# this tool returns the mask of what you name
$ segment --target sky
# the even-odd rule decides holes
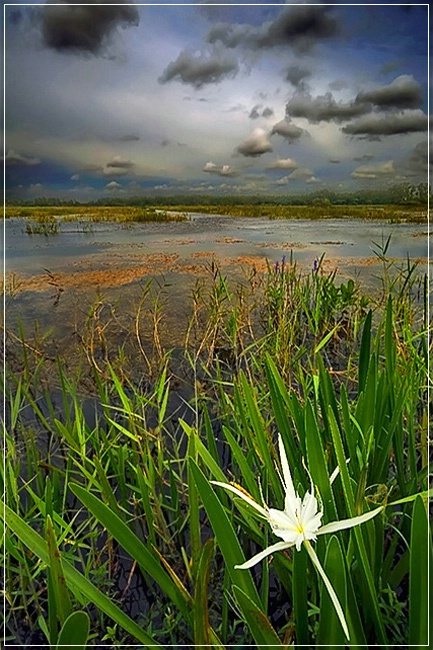
[[[326,189],[340,193],[428,181],[428,40],[429,25],[428,4],[351,5],[340,3],[238,3],[134,4],[114,0],[106,3],[88,2],[78,7],[69,2],[26,4],[14,2],[5,5],[4,23],[5,79],[5,148],[6,197],[30,200],[41,196],[84,201],[107,197],[193,195],[282,196]]]

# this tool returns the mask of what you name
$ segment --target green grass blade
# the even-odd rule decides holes
[[[228,442],[233,455],[233,457],[239,466],[240,472],[247,489],[254,498],[260,502],[261,500],[260,490],[258,488],[257,479],[245,457],[245,452],[237,442],[228,428],[223,424],[222,429],[224,435]],[[225,477],[221,480],[226,480]]]
[[[211,644],[211,639],[208,604],[208,595],[210,567],[214,552],[215,544],[213,539],[208,539],[204,545],[200,557],[195,582],[193,619],[194,627],[194,643],[199,648]]]
[[[102,612],[103,612],[146,647],[162,647],[105,595],[98,590],[92,583],[68,562],[64,560],[63,569],[67,584],[70,589],[79,591]],[[7,506],[0,503],[0,518],[5,517],[5,523],[30,550],[46,564],[49,565],[50,559],[47,545],[41,536],[37,533]]]
[[[278,647],[283,647],[281,642],[275,630],[262,610],[252,601],[250,597],[246,594],[235,584],[233,590],[234,594],[248,626],[258,648],[267,646]]]
[[[347,572],[346,576],[347,584],[347,620],[349,628],[351,641],[351,648],[366,647],[367,643],[364,631],[364,627],[361,618],[358,605],[357,597],[350,572]]]
[[[68,646],[69,650],[85,650],[86,648],[90,627],[90,620],[88,614],[82,611],[75,611],[65,621],[60,632],[56,650],[59,650],[63,647]]]
[[[115,496],[108,480],[106,472],[104,470],[98,457],[94,455],[93,460],[97,474],[102,495],[107,504],[119,517],[123,519],[123,516]]]
[[[244,373],[241,370],[240,378],[247,416],[254,432],[257,445],[258,452],[260,459],[269,470],[269,477],[272,483],[275,494],[281,495],[281,488],[276,473],[272,471],[274,465],[270,451],[270,442],[262,416],[258,407],[258,400],[253,388],[249,383]]]
[[[331,486],[327,464],[321,436],[317,422],[312,409],[311,402],[307,399],[305,407],[305,430],[307,454],[308,465],[314,484],[318,487],[321,498],[323,502],[325,517],[324,524],[328,521],[335,521],[337,518],[337,511],[333,493]]]
[[[206,435],[207,444],[208,446],[209,452],[216,463],[219,463],[219,457],[217,448],[216,444],[215,435],[210,417],[208,408],[203,408],[203,418]]]
[[[187,457],[188,461],[187,468],[188,497],[189,501],[189,524],[190,544],[192,564],[192,570],[194,576],[198,566],[201,547],[200,512],[199,502],[196,484],[191,472],[191,461],[197,461],[196,441],[198,437],[196,430],[193,426],[188,438]]]
[[[339,412],[335,388],[329,373],[325,367],[325,364],[320,354],[316,356],[319,373],[319,398],[325,423],[328,411],[332,413],[339,426],[340,422]]]
[[[286,449],[290,467],[294,468],[298,467],[300,459],[299,447],[295,440],[289,424],[289,420],[287,416],[289,411],[295,421],[296,429],[301,431],[301,421],[302,415],[299,409],[296,408],[294,396],[289,395],[284,382],[272,358],[268,355],[265,356],[265,370],[271,398],[273,410],[277,426],[284,439],[287,443]]]
[[[355,546],[361,573],[363,575],[368,593],[367,601],[375,627],[378,640],[381,644],[386,645],[386,638],[385,631],[379,605],[378,597],[368,559],[368,554],[365,545],[362,533],[359,526],[356,526],[351,530],[356,542]],[[339,428],[331,408],[328,409],[328,417],[331,429],[332,437],[341,477],[348,516],[353,517],[356,515],[353,491],[349,474],[346,462],[345,452]]]
[[[372,311],[370,310],[365,318],[361,341],[359,356],[358,377],[358,392],[360,393],[364,391],[366,380],[368,373],[371,351],[370,353],[371,345],[371,331]]]
[[[260,609],[261,603],[258,593],[249,571],[236,569],[233,566],[245,563],[245,557],[233,527],[224,509],[211,486],[206,478],[194,461],[190,461],[191,465],[191,470],[201,498],[208,516],[218,544],[224,559],[232,584],[238,586]]]
[[[49,557],[49,562],[51,583],[53,590],[55,609],[59,622],[63,625],[65,621],[72,611],[71,603],[62,565],[62,560],[59,551],[51,517],[47,514],[46,521],[46,538]]]
[[[340,622],[328,592],[324,585],[321,585],[320,611],[319,628],[316,641],[317,645],[325,645],[332,648],[341,645],[345,645],[346,638]],[[342,608],[347,618],[346,608],[347,600],[347,591],[345,561],[338,538],[334,535],[328,540],[324,564],[324,569],[332,584]],[[349,631],[350,633],[350,623],[348,620]],[[350,636],[352,640],[352,634]]]
[[[293,560],[293,569],[292,590],[293,604],[295,619],[296,646],[309,646],[308,614],[307,587],[308,587],[306,578],[307,568],[307,554],[305,548],[301,547],[300,551],[294,551]]]
[[[340,401],[342,413],[342,420],[346,438],[348,448],[349,456],[353,461],[351,469],[351,473],[354,478],[357,478],[357,465],[356,460],[357,456],[356,451],[360,435],[360,432],[358,428],[354,423],[351,415],[348,396],[346,386],[342,383],[340,394]]]
[[[116,514],[95,496],[82,487],[76,484],[70,484],[71,490],[106,529],[137,563],[144,572],[150,574],[160,587],[170,598],[188,620],[190,619],[188,591],[179,591],[178,586],[174,584],[153,554],[148,550],[144,544]]]
[[[427,646],[428,642],[429,598],[428,578],[432,563],[432,548],[427,513],[422,498],[418,496],[414,504],[411,531],[410,554],[409,593],[409,644]]]
[[[333,336],[340,326],[337,324],[333,329],[328,332],[316,346],[314,349],[314,354],[317,354],[328,342]]]

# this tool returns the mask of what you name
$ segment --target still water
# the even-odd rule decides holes
[[[130,308],[132,312],[147,280],[154,279],[164,306],[166,327],[173,335],[191,312],[191,294],[197,282],[207,280],[212,261],[217,262],[223,274],[236,282],[246,282],[245,278],[254,271],[259,274],[285,257],[296,262],[300,269],[311,270],[314,260],[323,257],[323,272],[337,271],[337,278],[356,277],[365,288],[373,288],[382,269],[378,254],[390,236],[387,258],[402,264],[408,259],[418,262],[421,272],[427,269],[428,247],[427,224],[381,222],[364,220],[271,220],[263,218],[230,217],[191,213],[187,221],[160,223],[107,223],[61,222],[58,235],[26,235],[24,219],[9,219],[5,221],[4,246],[7,290],[6,324],[14,329],[19,318],[27,326],[37,321],[44,327],[56,326],[57,336],[69,337],[79,321],[83,321],[95,298],[102,293],[104,298]]]
[[[63,222],[58,235],[26,235],[24,219],[8,219],[5,223],[5,239],[6,271],[28,275],[41,274],[46,269],[53,271],[71,271],[81,265],[97,269],[115,258],[122,267],[135,262],[138,255],[155,254],[175,256],[179,263],[205,258],[206,254],[224,260],[246,256],[274,262],[292,250],[295,258],[301,262],[325,255],[327,259],[337,261],[340,266],[355,266],[356,258],[363,259],[373,256],[374,243],[381,245],[391,236],[388,257],[419,259],[427,258],[427,224],[374,222],[365,220],[273,220],[257,218],[236,218],[191,213],[188,221],[167,223],[134,223],[130,224]]]

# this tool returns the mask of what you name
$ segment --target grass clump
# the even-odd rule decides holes
[[[57,220],[54,216],[47,214],[37,216],[39,217],[35,220],[33,216],[31,221],[26,223],[25,230],[26,234],[32,235],[37,234],[42,234],[46,236],[58,234],[60,230],[60,226]]]
[[[4,547],[7,642],[59,642],[80,619],[88,644],[209,645],[221,648],[235,644],[284,647],[289,644],[337,646],[348,641],[327,593],[306,551],[278,550],[250,571],[233,568],[278,541],[252,508],[211,484],[230,481],[256,501],[281,510],[285,507],[277,440],[281,434],[297,493],[302,497],[312,484],[326,523],[356,517],[382,506],[382,513],[361,526],[320,537],[313,547],[342,605],[352,645],[427,644],[428,607],[427,566],[432,553],[426,506],[428,491],[427,342],[426,284],[411,265],[395,274],[384,258],[384,278],[380,294],[366,296],[358,284],[323,273],[320,260],[306,275],[284,258],[260,280],[253,272],[234,288],[215,264],[209,266],[209,282],[196,285],[182,350],[166,350],[160,333],[165,313],[161,302],[153,299],[149,334],[144,337],[142,316],[151,297],[151,285],[146,285],[134,319],[130,320],[130,337],[120,346],[111,344],[99,301],[87,315],[75,369],[47,353],[48,338],[17,334],[7,339],[6,446],[5,473],[7,535]]]
[[[78,205],[74,206],[40,206],[30,207],[6,206],[5,214],[6,218],[22,218],[32,220],[26,224],[25,230],[30,234],[40,233],[45,234],[54,234],[48,230],[48,225],[52,224],[52,229],[57,223],[57,233],[61,222],[79,222],[84,224],[101,223],[99,222],[130,223],[184,221],[187,217],[181,213],[153,207],[131,206],[87,206]]]

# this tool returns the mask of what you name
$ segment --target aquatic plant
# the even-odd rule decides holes
[[[26,234],[33,235],[38,234],[42,234],[46,236],[58,234],[60,230],[59,224],[55,218],[45,217],[37,222],[30,223],[26,223],[25,230]]]
[[[318,270],[304,274],[288,259],[280,261],[278,273],[271,267],[262,281],[250,270],[239,289],[214,265],[209,267],[209,283],[196,286],[183,350],[166,350],[161,330],[168,305],[151,284],[144,286],[133,317],[100,293],[84,312],[83,322],[76,326],[77,349],[64,358],[52,343],[53,333],[23,327],[6,333],[5,461],[2,479],[6,492],[4,553],[6,642],[24,645],[62,639],[77,617],[90,621],[88,644],[209,645],[221,648],[235,644],[263,646],[320,645],[335,647],[347,641],[330,593],[309,561],[305,547],[280,550],[249,572],[233,568],[269,546],[269,526],[252,517],[243,490],[258,504],[298,503],[315,506],[313,534],[328,531],[331,536],[317,535],[314,551],[343,611],[352,645],[426,645],[428,637],[428,568],[432,552],[426,505],[428,495],[427,334],[426,283],[410,265],[392,276],[392,267],[379,295],[366,296],[360,287]],[[369,515],[379,509],[383,512],[360,526],[337,531],[330,524]],[[211,482],[227,485],[227,479],[237,487],[232,499]],[[276,454],[279,433],[285,445]],[[276,468],[280,461],[283,481]]]
[[[276,202],[270,198],[254,202],[247,199],[242,203],[227,199],[214,203],[199,203],[187,203],[179,200],[151,205],[136,205],[131,198],[130,205],[123,203],[116,205],[66,205],[26,206],[6,205],[5,218],[30,218],[34,221],[39,222],[51,217],[59,217],[66,221],[111,221],[115,222],[176,221],[187,219],[190,213],[197,213],[243,217],[256,217],[272,219],[354,219],[381,220],[391,222],[412,222],[426,223],[428,219],[426,201],[391,205],[363,203],[350,203],[342,201],[338,203],[309,203],[293,200],[291,204],[284,204],[280,201]]]
[[[357,526],[370,520],[382,511],[382,506],[364,514],[341,521],[328,523],[323,526],[321,522],[323,511],[319,509],[312,480],[310,491],[307,491],[302,499],[295,490],[283,442],[280,434],[278,442],[281,466],[283,474],[281,479],[285,493],[284,504],[284,510],[269,508],[266,504],[260,505],[248,494],[234,485],[213,481],[211,483],[230,491],[245,501],[259,513],[269,524],[274,534],[284,540],[270,546],[242,564],[233,567],[239,569],[249,569],[265,558],[278,551],[282,551],[295,546],[297,551],[301,551],[301,546],[304,546],[314,566],[323,580],[335,609],[346,637],[350,639],[347,623],[340,603],[334,589],[325,572],[310,542],[316,541],[318,535],[328,534]],[[335,473],[330,481],[332,483],[337,474]]]
[[[25,231],[29,234],[53,234],[59,231],[59,221],[72,222],[80,222],[84,232],[91,232],[91,223],[104,222],[114,222],[126,224],[136,222],[156,222],[183,221],[188,217],[180,211],[172,210],[166,210],[162,208],[149,206],[86,206],[77,204],[73,206],[60,205],[56,206],[35,206],[29,207],[7,206],[5,214],[6,218],[22,218],[28,220],[25,226]]]

